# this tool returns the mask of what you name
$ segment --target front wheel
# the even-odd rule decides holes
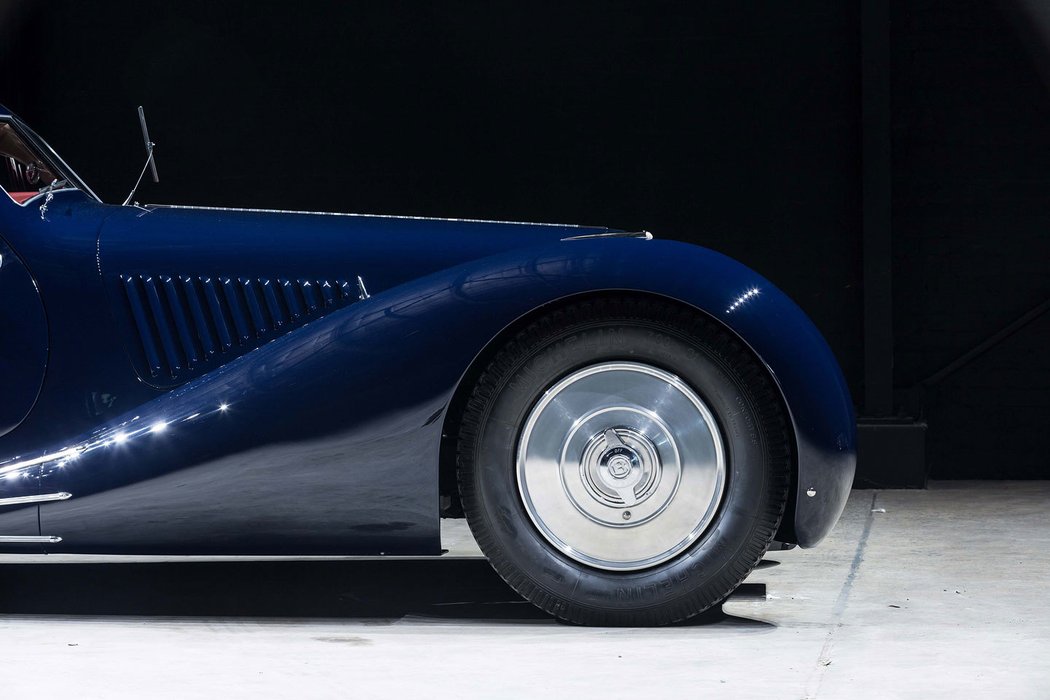
[[[697,313],[655,300],[605,299],[577,303],[537,319],[500,349],[481,375],[463,413],[458,447],[459,483],[466,517],[481,549],[508,584],[539,607],[563,619],[577,623],[622,625],[665,624],[690,617],[720,602],[733,591],[761,559],[777,529],[786,503],[791,460],[791,439],[776,389],[753,357],[729,332]]]

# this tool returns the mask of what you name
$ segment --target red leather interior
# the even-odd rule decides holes
[[[21,204],[38,194],[35,190],[30,192],[12,192],[8,193],[9,195],[16,203]]]

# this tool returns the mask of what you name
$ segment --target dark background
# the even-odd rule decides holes
[[[601,224],[700,243],[744,261],[793,296],[822,330],[843,366],[861,414],[866,414],[864,300],[864,130],[872,127],[862,116],[872,32],[861,1],[716,3],[338,3],[135,1],[95,3],[0,1],[0,101],[29,121],[106,201],[122,201],[145,158],[134,109],[146,105],[162,183],[143,185],[140,201]],[[941,378],[933,375],[1050,297],[1050,93],[1041,78],[1038,25],[1016,5],[969,0],[874,0],[888,7],[890,23],[874,62],[888,68],[885,134],[892,146],[892,166],[885,169],[892,252],[892,321],[875,330],[892,343],[892,405],[875,417],[926,421],[928,469],[937,478],[1029,478],[1050,476],[1050,314],[1043,313]]]

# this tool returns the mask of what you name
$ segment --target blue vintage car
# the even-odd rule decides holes
[[[720,602],[744,579],[774,542],[813,547],[829,533],[844,507],[855,468],[855,422],[850,395],[831,351],[804,313],[771,283],[739,263],[704,248],[603,227],[104,203],[47,144],[10,111],[0,109],[0,552],[220,555],[441,555],[440,518],[464,514],[480,546],[500,575],[523,596],[560,619],[589,624],[661,624],[683,619]]]

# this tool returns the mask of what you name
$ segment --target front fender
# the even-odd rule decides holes
[[[467,313],[484,298],[497,303],[513,303],[517,312],[530,305],[584,292],[622,290],[659,294],[693,306],[725,325],[756,353],[780,388],[793,426],[798,448],[792,527],[782,528],[781,536],[808,548],[817,545],[831,530],[843,510],[852,485],[855,468],[856,421],[852,402],[844,377],[828,345],[804,312],[773,284],[737,261],[705,248],[671,241],[619,239],[571,241],[557,247],[534,251],[509,264],[493,260],[478,262],[455,285],[460,291],[459,312]]]

